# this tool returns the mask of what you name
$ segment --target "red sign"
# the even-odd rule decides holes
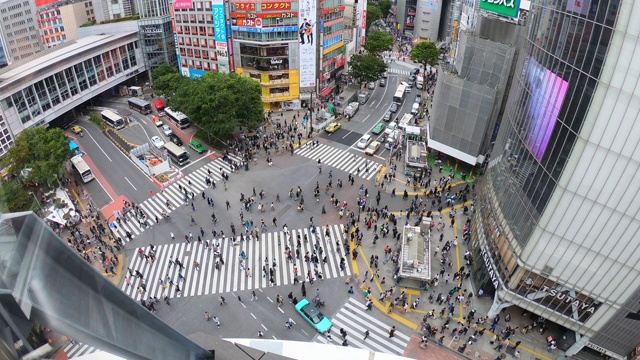
[[[344,5],[342,6],[331,8],[326,9],[322,12],[325,14],[328,14],[340,11],[344,11],[346,7]]]
[[[278,10],[291,10],[291,2],[275,2],[271,3],[262,3],[261,6],[261,10],[263,11]]]
[[[235,4],[235,8],[236,10],[251,11],[255,11],[256,9],[256,4],[254,3],[237,3]]]
[[[269,18],[291,18],[299,16],[297,12],[275,13],[247,13],[231,12],[230,14],[231,18],[247,18],[251,19],[260,18],[264,19]]]

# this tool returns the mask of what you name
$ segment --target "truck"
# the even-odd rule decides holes
[[[413,125],[414,123],[414,116],[411,114],[405,114],[400,120],[398,124],[398,128],[404,131],[409,126]]]
[[[359,103],[357,102],[352,102],[346,107],[344,111],[344,115],[347,119],[351,119],[357,112],[359,108]]]
[[[368,101],[370,97],[370,93],[368,92],[363,92],[358,95],[358,102],[362,105],[363,105]]]

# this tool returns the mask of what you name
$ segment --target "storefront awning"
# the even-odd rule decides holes
[[[329,95],[330,93],[331,95],[332,89],[330,88],[325,88],[320,91],[320,96],[325,97]]]

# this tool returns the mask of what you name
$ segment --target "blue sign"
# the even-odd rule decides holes
[[[242,27],[236,26],[231,26],[232,30],[234,31],[238,31],[256,33],[264,33],[283,32],[287,32],[298,31],[298,27],[296,26],[275,27],[263,28]]]
[[[206,71],[197,69],[189,68],[189,75],[191,79],[198,79],[201,77],[205,74],[206,74]]]
[[[214,33],[216,42],[222,42],[226,43],[227,39],[225,13],[224,4],[213,4],[212,7],[213,13],[214,29]]]

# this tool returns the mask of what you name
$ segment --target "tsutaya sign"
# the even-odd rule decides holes
[[[495,289],[498,289],[499,285],[498,277],[491,261],[489,253],[488,253],[484,247],[482,247],[481,250],[481,254],[484,263],[488,272],[488,274]]]
[[[481,0],[479,9],[492,12],[505,16],[513,18],[519,17],[518,16],[520,0]]]
[[[548,286],[543,286],[540,290],[540,292],[545,293],[547,297],[553,297],[555,301],[562,302],[566,304],[571,304],[574,308],[580,312],[588,312],[590,317],[595,312],[596,308],[592,303],[588,302],[581,301],[574,297],[572,297],[568,291],[561,291],[551,288]]]

